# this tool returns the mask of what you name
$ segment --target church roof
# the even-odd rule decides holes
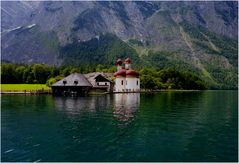
[[[132,69],[130,69],[126,71],[126,76],[137,76],[138,78],[139,74],[139,73]]]

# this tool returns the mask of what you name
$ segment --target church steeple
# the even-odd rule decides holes
[[[125,63],[125,68],[126,70],[131,69],[131,60],[128,56],[128,58],[126,58]]]
[[[122,68],[122,63],[123,63],[120,57],[119,60],[118,58],[116,65],[117,63],[117,71],[121,70]]]

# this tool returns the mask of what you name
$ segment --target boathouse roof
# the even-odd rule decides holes
[[[88,87],[92,87],[92,84],[87,80],[85,76],[79,73],[74,73],[57,82],[52,85],[53,87],[56,86],[73,86]]]

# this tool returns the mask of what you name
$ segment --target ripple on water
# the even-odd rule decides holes
[[[14,149],[10,149],[4,152],[5,154],[10,152],[14,151]]]

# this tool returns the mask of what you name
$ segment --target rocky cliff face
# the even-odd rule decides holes
[[[187,21],[191,24],[197,26],[201,25],[210,31],[232,38],[237,38],[237,2],[229,1],[231,2],[119,2],[112,2],[104,1],[102,2],[2,2],[1,10],[2,14],[1,20],[2,22],[2,31],[12,29],[21,26],[33,24],[39,25],[43,31],[57,31],[58,34],[63,36],[62,41],[68,38],[73,31],[80,40],[89,39],[100,33],[106,32],[113,33],[122,39],[136,38],[141,39],[151,38],[154,33],[149,31],[155,29],[150,22],[162,24],[169,23],[178,23],[183,21]],[[158,34],[164,32],[157,29]],[[159,20],[162,16],[166,20]],[[65,33],[66,37],[63,37]],[[156,41],[154,39],[150,41]]]
[[[2,60],[13,62],[33,63],[64,64],[74,60],[74,63],[79,64],[87,60],[83,55],[82,51],[89,49],[93,51],[88,58],[97,58],[100,56],[109,60],[109,53],[112,52],[111,56],[126,55],[127,51],[118,51],[125,54],[116,54],[112,48],[117,44],[132,52],[133,51],[145,64],[152,65],[152,61],[158,61],[153,64],[155,67],[162,68],[162,60],[166,59],[171,62],[180,61],[179,65],[187,65],[212,82],[218,83],[223,73],[223,81],[229,78],[235,80],[237,65],[238,12],[238,5],[237,1],[223,2],[122,2],[97,2],[92,1],[88,2],[3,2],[1,8],[2,15],[1,19],[2,27],[1,36],[2,46]],[[117,43],[112,45],[108,39],[98,39],[108,33],[113,34]],[[88,43],[93,43],[96,38],[102,47],[95,48]],[[102,61],[96,59],[94,64],[101,64]],[[149,58],[159,57],[159,60],[149,60]],[[226,71],[231,72],[231,75],[225,74]],[[108,50],[100,50],[106,46]],[[118,40],[122,40],[121,44]]]

